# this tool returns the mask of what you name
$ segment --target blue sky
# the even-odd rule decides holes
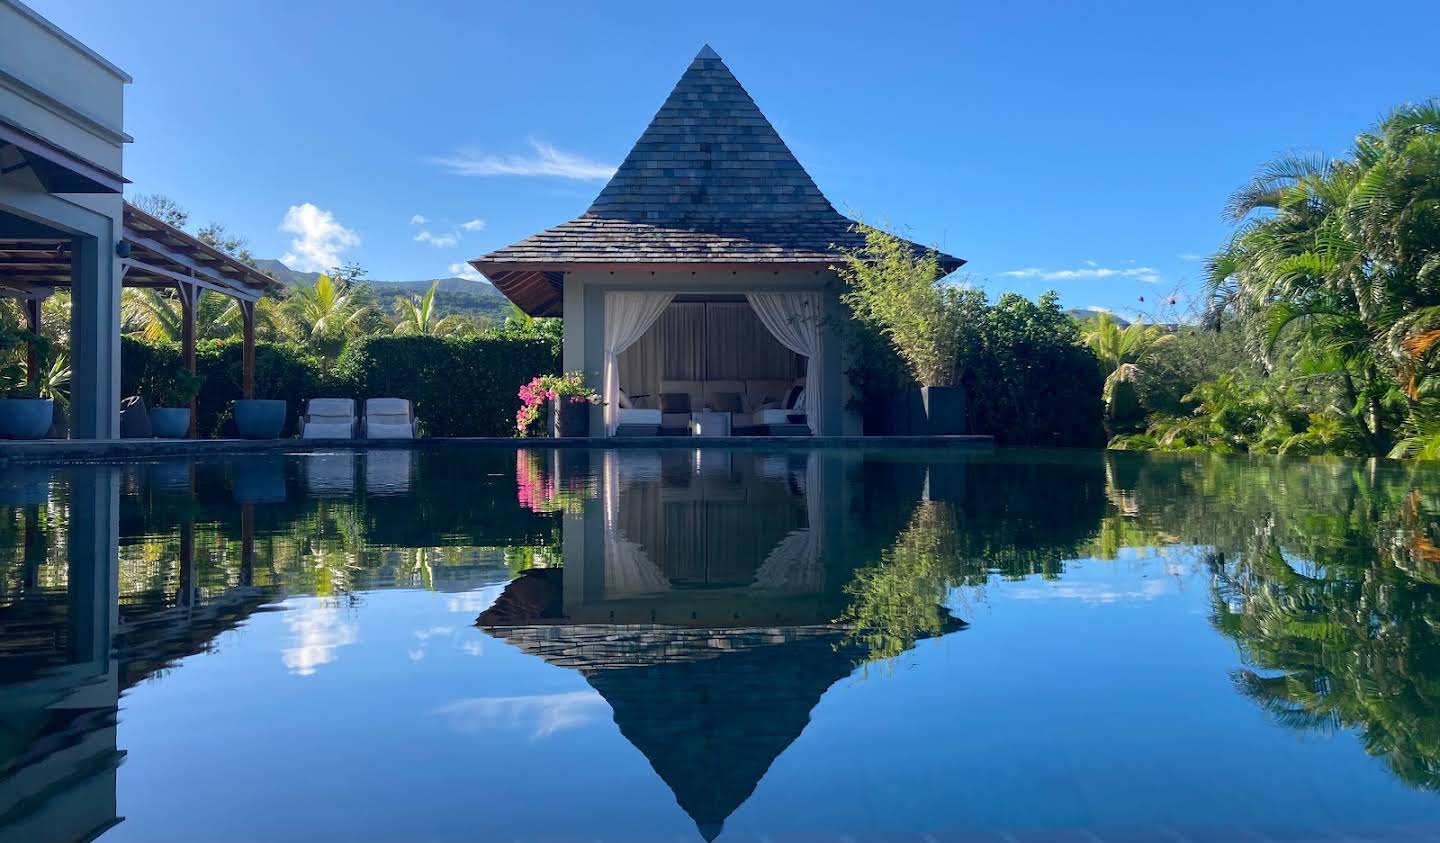
[[[32,6],[129,72],[126,173],[136,193],[164,192],[190,208],[195,222],[219,220],[250,239],[254,253],[313,269],[335,257],[358,261],[379,279],[445,277],[460,262],[577,215],[588,205],[704,42],[716,48],[837,208],[904,227],[912,237],[968,259],[970,274],[992,292],[1059,290],[1066,305],[1148,310],[1177,288],[1196,290],[1202,256],[1222,243],[1230,229],[1221,213],[1226,197],[1267,159],[1286,150],[1340,153],[1352,136],[1398,102],[1440,95],[1440,18],[1432,2],[1386,2],[1384,21],[1357,16],[1355,4],[1312,2],[1108,3],[526,3],[110,0],[27,0]]]

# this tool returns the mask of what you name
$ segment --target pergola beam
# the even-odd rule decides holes
[[[193,275],[189,275],[132,258],[126,258],[121,261],[122,265],[164,277],[175,283],[191,284],[221,293],[225,295],[244,300],[253,301],[259,298],[261,293],[257,291],[241,290]],[[154,286],[172,286],[164,282],[157,282]],[[128,286],[142,286],[137,283]]]

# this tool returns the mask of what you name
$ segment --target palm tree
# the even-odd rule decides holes
[[[422,295],[398,296],[394,299],[393,308],[398,321],[392,332],[397,335],[442,336],[451,335],[458,332],[462,326],[460,321],[454,315],[441,317],[434,303],[439,283],[438,279],[431,284],[427,292]]]
[[[1174,340],[1174,335],[1138,320],[1122,329],[1110,313],[1101,311],[1093,327],[1082,333],[1082,340],[1094,354],[1104,376],[1103,399],[1106,407],[1105,422],[1108,434],[1113,435],[1128,423],[1144,416],[1137,394],[1137,386],[1144,374],[1143,368],[1157,349]]]
[[[1257,355],[1270,364],[1281,347],[1310,375],[1327,377],[1335,383],[1349,418],[1363,430],[1373,452],[1382,455],[1393,436],[1399,409],[1407,414],[1434,384],[1427,380],[1440,362],[1435,352],[1440,338],[1440,100],[1395,109],[1373,132],[1360,135],[1346,160],[1287,157],[1272,163],[1231,201],[1230,212],[1243,226],[1227,247],[1207,264],[1213,317],[1233,313],[1248,325]]]
[[[179,342],[182,336],[183,320],[180,302],[155,288],[124,289],[122,297],[122,329],[125,333],[139,336],[148,341],[162,341]],[[196,339],[225,339],[236,335],[240,329],[240,311],[234,302],[221,294],[207,291],[202,293],[196,302]]]
[[[298,284],[290,289],[281,307],[287,322],[289,331],[297,340],[324,356],[331,357],[337,355],[347,339],[359,332],[364,320],[374,312],[369,286],[337,280],[328,274],[321,274],[313,285]]]

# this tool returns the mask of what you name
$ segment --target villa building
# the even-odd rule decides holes
[[[863,242],[853,223],[831,205],[721,58],[707,46],[700,51],[608,184],[583,215],[470,262],[528,315],[564,317],[563,366],[601,385],[604,403],[592,412],[591,435],[615,435],[634,425],[643,434],[684,422],[704,409],[722,412],[760,432],[809,432],[820,435],[861,434],[859,415],[850,412],[843,343],[833,325],[846,315],[839,298],[841,282],[832,268],[841,250]],[[963,261],[941,254],[941,265],[950,272]]]
[[[123,201],[123,146],[133,140],[123,131],[123,95],[129,76],[18,0],[0,0],[0,296],[21,301],[30,331],[39,333],[42,301],[59,289],[70,290],[70,437],[78,439],[119,439],[121,287],[162,289],[179,301],[182,320],[182,353],[189,370],[195,371],[196,303],[201,291],[215,291],[238,301],[243,319],[244,395],[251,396],[254,387],[255,303],[275,282],[256,269]],[[27,377],[33,381],[38,360],[32,350]]]

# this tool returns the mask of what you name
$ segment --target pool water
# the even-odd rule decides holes
[[[0,841],[339,841],[397,843],[453,841],[1188,840],[1409,840],[1440,839],[1440,473],[1421,464],[1020,450],[794,449],[386,450],[114,465],[0,467]]]

